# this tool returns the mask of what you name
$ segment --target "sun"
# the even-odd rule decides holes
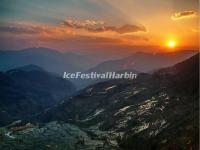
[[[176,46],[176,41],[172,40],[170,40],[167,42],[167,46],[170,48],[175,48]]]

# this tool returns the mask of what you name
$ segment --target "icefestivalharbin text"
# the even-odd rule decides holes
[[[63,78],[68,79],[135,79],[137,78],[137,74],[130,72],[119,73],[113,72],[98,73],[96,72],[85,73],[79,72],[70,73],[64,72],[63,74]]]

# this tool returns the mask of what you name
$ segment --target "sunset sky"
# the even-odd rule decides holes
[[[198,17],[198,0],[116,0],[1,0],[0,5],[0,50],[11,49],[21,49],[29,47],[46,47],[66,51],[97,50],[107,49],[112,51],[119,50],[137,51],[141,50],[150,51],[157,51],[175,49],[198,49],[198,36],[199,32]]]

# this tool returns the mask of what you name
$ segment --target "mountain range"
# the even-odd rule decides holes
[[[45,48],[27,48],[29,49],[19,50],[14,50],[10,51],[8,50],[4,51],[0,51],[0,69],[1,71],[5,71],[26,65],[33,64],[39,66],[43,68],[49,72],[51,72],[62,75],[64,71],[71,72],[79,71],[83,71],[88,69],[94,65],[96,64],[93,60],[86,56],[72,53],[62,53],[56,50]]]
[[[95,72],[99,73],[112,72],[125,73],[125,72],[129,73],[130,72],[138,74],[138,73],[142,72],[151,73],[155,71],[160,68],[171,66],[188,58],[197,53],[199,52],[197,51],[178,51],[178,52],[158,53],[152,54],[154,53],[138,52],[137,52],[128,57],[126,57],[121,59],[105,61],[86,71],[85,70],[86,73]],[[96,83],[105,81],[107,80],[84,80],[78,79],[80,80],[71,80],[76,86],[79,90],[83,88]]]
[[[100,73],[107,72],[122,72],[126,71],[141,72],[147,72],[156,70],[156,69],[169,66],[179,62],[197,53],[197,51],[192,51],[192,50],[176,52],[162,53],[155,53],[157,54],[142,52],[137,52],[127,57],[119,59],[105,61],[102,57],[100,61],[97,55],[91,54],[79,54],[67,52],[60,52],[56,50],[40,47],[42,48],[31,48],[20,50],[8,50],[0,51],[0,71],[7,71],[14,68],[32,64],[40,67],[46,70],[46,71],[54,73],[62,76],[64,72],[85,72],[83,73],[96,72]],[[81,89],[98,82],[102,82],[103,81],[85,80],[73,80],[72,78],[71,82],[73,82],[77,89]]]
[[[1,95],[1,103],[0,107],[1,111],[0,118],[1,125],[6,125],[0,129],[0,149],[8,150],[13,148],[23,150],[42,149],[59,150],[92,150],[96,149],[103,150],[187,150],[198,150],[199,144],[198,133],[199,125],[198,121],[199,109],[199,53],[173,65],[158,69],[150,73],[138,73],[138,78],[131,80],[112,80],[100,82],[89,86],[75,93],[72,83],[46,71],[35,65],[25,66],[0,73],[1,87],[0,85]],[[15,123],[7,124],[15,120]]]
[[[53,121],[62,121],[74,124],[84,131],[94,140],[103,140],[102,149],[119,149],[128,150],[132,149],[141,150],[155,150],[159,149],[166,150],[171,149],[175,150],[182,149],[198,149],[198,90],[199,76],[198,72],[199,64],[199,54],[198,54],[190,58],[171,67],[161,69],[152,74],[140,74],[136,80],[116,80],[108,81],[96,84],[82,90],[78,94],[62,104],[43,113],[38,116],[39,120],[46,123]]]
[[[60,102],[65,98],[71,95],[77,91],[73,84],[69,81],[63,79],[56,75],[47,72],[43,69],[37,66],[33,65],[24,66],[4,72],[0,72],[0,102],[0,126],[5,125],[13,121],[19,119],[23,119],[35,115],[41,111],[53,106]]]
[[[103,62],[92,68],[87,71],[89,72],[100,72],[117,71],[131,69],[136,70],[140,72],[148,72],[161,68],[170,66],[182,61],[192,56],[197,53],[198,53],[198,51],[194,51],[190,50],[192,51],[181,51],[173,52],[157,53],[153,53],[137,52],[133,54],[132,55],[121,59],[115,60],[111,60]]]

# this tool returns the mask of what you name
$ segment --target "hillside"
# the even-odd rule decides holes
[[[0,126],[4,125],[14,120],[21,119],[34,115],[47,108],[51,107],[60,102],[64,98],[73,94],[76,90],[72,83],[57,76],[49,73],[45,71],[41,68],[37,66],[33,65],[30,65],[10,70],[6,72],[1,72],[0,75],[0,83],[1,81],[0,88]]]
[[[101,137],[100,133],[104,131],[108,141],[112,143],[113,139],[117,139],[118,147],[125,149],[145,149],[143,150],[152,149],[198,149],[198,97],[198,68],[199,56],[195,55],[187,60],[171,67],[159,70],[152,75],[144,74],[140,74],[137,80],[130,81],[118,80],[100,83],[83,90],[69,101],[62,104],[58,107],[50,110],[40,116],[40,120],[47,122],[57,120],[69,122],[77,125],[85,130],[97,139]]]

